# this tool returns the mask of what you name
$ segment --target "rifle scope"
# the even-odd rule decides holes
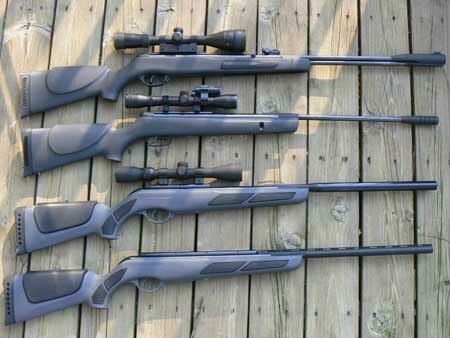
[[[199,112],[202,107],[208,107],[232,109],[237,108],[238,100],[238,95],[221,95],[221,91],[220,88],[205,86],[207,85],[202,85],[202,86],[195,88],[190,95],[187,91],[180,91],[179,96],[156,96],[134,95],[125,95],[125,106],[128,108],[135,108],[153,106],[163,106],[162,111],[168,112],[170,106],[177,106],[192,107],[194,112]]]
[[[159,36],[154,36],[146,34],[116,33],[114,37],[114,45],[116,49],[139,48],[147,48],[150,46],[160,45],[160,53],[165,54],[182,54],[197,53],[197,45],[206,45],[220,49],[240,53],[245,51],[246,42],[245,31],[241,30],[228,30],[215,33],[204,36],[198,35],[193,35],[189,36],[183,34],[183,28],[179,27],[174,29],[174,33],[170,36],[163,35]]]
[[[198,183],[202,183],[202,178],[214,178],[229,181],[242,181],[242,170],[240,167],[233,165],[228,165],[211,168],[189,168],[187,162],[178,162],[176,169],[155,169],[150,167],[146,168],[128,167],[121,167],[116,170],[115,177],[117,182],[126,182],[151,181],[155,179],[159,179],[161,184],[167,184],[167,179],[176,179],[181,180],[192,179],[199,180]],[[165,180],[165,182],[161,182],[161,180]]]

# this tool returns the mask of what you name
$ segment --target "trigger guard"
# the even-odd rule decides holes
[[[147,293],[153,293],[159,290],[163,287],[164,287],[165,283],[161,280],[159,280],[159,282],[157,286],[153,288],[150,289],[142,287],[139,282],[139,280],[133,280],[132,283],[133,284],[141,291]]]
[[[150,88],[154,87],[158,87],[162,86],[170,80],[170,77],[167,75],[162,76],[158,75],[152,75],[148,76],[149,75],[143,75],[139,77],[139,78],[143,84]],[[155,82],[154,80],[159,77],[160,77],[163,79],[159,82]]]
[[[157,220],[155,216],[155,215],[158,210],[159,209],[151,209],[152,211],[150,216],[149,214],[149,210],[146,210],[142,212],[142,215],[149,221],[155,224],[161,224],[165,223],[176,215],[169,211],[167,216],[165,219],[161,220]]]

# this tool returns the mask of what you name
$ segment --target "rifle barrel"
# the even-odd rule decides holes
[[[420,244],[416,245],[398,245],[378,246],[356,247],[323,248],[319,249],[310,249],[300,250],[305,258],[339,257],[366,256],[394,255],[413,254],[433,253],[433,249],[432,244]]]
[[[443,66],[446,61],[445,55],[440,53],[434,53],[430,54],[408,54],[389,56],[306,56],[310,61],[312,65],[362,65],[360,66],[368,65],[391,66]]]
[[[403,123],[421,125],[434,125],[438,124],[439,120],[438,116],[410,116],[412,115],[404,116],[382,116],[360,115],[299,115],[299,120],[316,121],[334,121],[357,122],[378,122],[399,123]]]
[[[354,182],[332,183],[318,183],[310,184],[306,185],[311,192],[330,192],[353,191],[391,191],[414,190],[437,190],[437,181],[406,181],[404,182]]]

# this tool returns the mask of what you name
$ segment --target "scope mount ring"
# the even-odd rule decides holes
[[[140,81],[146,86],[151,88],[154,87],[158,87],[162,86],[168,82],[169,80],[170,82],[170,76],[166,75],[160,75],[154,74],[152,75],[143,75],[139,77]],[[155,79],[158,80],[160,79],[160,81],[155,83]]]
[[[170,211],[163,209],[151,209],[147,210],[144,210],[141,214],[149,221],[155,224],[161,224],[165,223],[174,217],[175,217],[175,214]],[[162,219],[158,219],[157,217],[157,213],[158,211],[162,211],[167,212],[167,216],[166,217]]]

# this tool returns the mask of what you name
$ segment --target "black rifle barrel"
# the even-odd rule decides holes
[[[309,59],[312,65],[365,65],[396,66],[394,65],[403,66],[443,66],[446,61],[446,55],[436,52],[429,54],[406,54],[390,56],[304,56]]]
[[[310,249],[298,250],[306,258],[313,258],[336,257],[369,256],[392,255],[413,254],[432,253],[433,249],[432,244],[419,244],[417,245],[399,245],[377,246],[355,247],[322,248],[320,249]]]
[[[353,122],[351,121],[360,122],[393,122],[410,124],[421,125],[436,125],[440,122],[438,116],[387,116],[357,115],[299,115],[299,120],[318,121],[344,121]]]
[[[353,191],[391,191],[414,190],[437,190],[437,181],[406,181],[404,182],[357,182],[329,183],[320,183],[308,184],[306,185],[311,192],[330,192]]]

